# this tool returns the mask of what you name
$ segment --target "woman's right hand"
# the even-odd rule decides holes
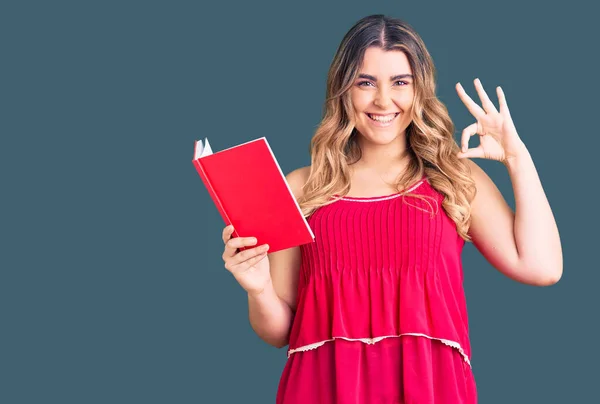
[[[268,245],[265,244],[254,248],[238,252],[238,248],[252,246],[258,242],[255,237],[242,237],[232,238],[231,236],[234,230],[232,224],[223,229],[222,237],[225,247],[222,257],[225,263],[225,268],[229,271],[248,294],[256,295],[261,293],[271,280],[269,261],[267,257]]]

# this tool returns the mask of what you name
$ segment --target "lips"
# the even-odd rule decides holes
[[[399,114],[400,113],[380,114],[376,114],[366,113],[367,116],[372,120],[376,122],[386,123],[390,122],[396,118]]]

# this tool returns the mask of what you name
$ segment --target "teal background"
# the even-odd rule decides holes
[[[456,136],[474,120],[453,89],[458,80],[478,103],[473,81],[478,76],[497,106],[495,86],[502,85],[518,131],[533,157],[557,220],[563,245],[564,275],[559,284],[545,289],[521,285],[498,274],[469,243],[464,250],[465,286],[469,308],[474,369],[481,403],[593,403],[598,375],[598,235],[598,104],[597,7],[582,1],[532,4],[508,0],[503,2],[302,1],[298,2],[103,1],[3,2],[0,6],[0,100],[2,241],[0,272],[0,403],[272,403],[287,354],[262,342],[249,326],[245,293],[223,266],[221,232],[224,225],[191,162],[194,140],[208,137],[215,151],[266,135],[285,173],[309,163],[308,145],[321,116],[327,70],[343,34],[361,17],[379,12],[407,20],[424,39],[438,70],[438,95],[448,108],[457,128]],[[498,186],[509,203],[515,207],[509,176],[501,163],[477,160]]]

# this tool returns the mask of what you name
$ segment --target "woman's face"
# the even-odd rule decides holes
[[[388,144],[404,133],[409,124],[414,93],[414,82],[411,69],[406,55],[401,51],[385,51],[376,47],[371,47],[366,50],[359,75],[350,91],[351,100],[354,108],[356,120],[355,124],[356,128],[367,141],[378,144]]]

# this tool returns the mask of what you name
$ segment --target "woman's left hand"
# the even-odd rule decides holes
[[[457,158],[482,158],[500,161],[505,164],[511,159],[515,158],[521,153],[525,151],[525,147],[516,130],[509,111],[503,91],[499,86],[496,88],[500,107],[499,113],[486,93],[479,79],[475,79],[474,83],[480,99],[482,101],[483,109],[472,100],[459,83],[455,86],[460,98],[477,121],[464,129],[462,133],[461,142],[462,151],[457,154]],[[480,143],[477,147],[469,149],[468,145],[470,137],[476,134],[480,135]]]

